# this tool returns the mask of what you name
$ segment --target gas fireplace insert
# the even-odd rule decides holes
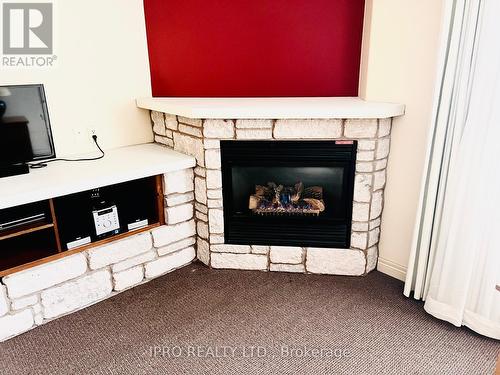
[[[221,141],[221,150],[225,243],[230,244],[325,247],[340,248],[349,248],[351,228],[354,181],[357,141]]]

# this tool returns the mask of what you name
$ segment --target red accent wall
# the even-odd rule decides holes
[[[357,96],[364,10],[364,0],[148,0],[144,0],[153,96],[160,96],[231,97],[246,96]]]

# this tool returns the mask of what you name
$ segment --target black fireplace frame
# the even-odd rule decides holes
[[[292,246],[308,247],[349,248],[350,244],[352,219],[352,208],[356,161],[357,141],[326,140],[316,141],[267,141],[223,140],[221,144],[221,161],[223,192],[224,226],[224,240],[226,244]],[[270,166],[343,167],[343,178],[342,195],[344,202],[343,211],[345,215],[343,219],[318,217],[303,217],[299,216],[283,217],[258,217],[233,215],[234,209],[232,195],[232,170],[233,166],[252,166],[265,167]]]

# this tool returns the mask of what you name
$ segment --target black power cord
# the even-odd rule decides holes
[[[62,158],[58,158],[40,162],[28,164],[30,168],[35,169],[46,167],[48,163],[58,161],[78,162],[83,161],[92,161],[102,159],[105,155],[105,153],[100,146],[97,141],[97,135],[93,134],[92,138],[95,143],[95,144],[101,153],[101,155],[97,157],[89,158],[70,159]]]

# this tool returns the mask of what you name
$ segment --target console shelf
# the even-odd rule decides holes
[[[47,168],[31,169],[29,174],[0,178],[0,209],[7,208],[40,201],[76,193],[96,188],[162,174],[196,166],[196,161],[194,157],[180,153],[157,144],[147,143],[107,150],[105,157],[99,160],[84,162],[65,162],[61,161],[50,163]],[[92,157],[96,154],[78,155],[78,157]]]
[[[195,158],[152,143],[146,143],[107,150],[104,158],[95,161],[81,162],[55,162],[44,168],[30,170],[29,174],[9,177],[0,179],[0,223],[12,222],[6,217],[12,214],[12,210],[24,209],[20,217],[32,217],[43,216],[41,221],[33,221],[22,226],[0,230],[0,278],[7,275],[97,246],[145,231],[165,223],[163,202],[164,202],[162,179],[163,174],[196,166]],[[106,194],[106,199],[114,202],[118,208],[120,227],[119,233],[105,238],[97,237],[92,215],[92,205],[88,203],[89,191],[99,188]],[[67,243],[90,234],[91,242],[68,250]],[[136,229],[128,230],[127,224],[141,218],[148,219],[147,226]]]
[[[13,230],[8,230],[0,232],[0,241],[15,237],[20,236],[34,232],[54,227],[54,223],[44,223],[42,220],[42,223],[37,223],[24,225]]]
[[[11,208],[0,210],[0,222],[11,222],[26,217],[35,217],[44,215],[41,219],[11,228],[0,230],[0,278],[8,275],[47,262],[136,234],[164,224],[164,201],[162,175],[156,175],[85,191]],[[95,208],[96,201],[105,202],[111,206],[116,206],[118,211],[119,227],[116,234],[111,232],[103,236],[97,234],[92,212]],[[80,238],[88,238],[92,242],[76,247],[68,248],[68,244]],[[136,229],[129,229],[128,224],[133,223],[141,220],[146,220],[148,224]]]

